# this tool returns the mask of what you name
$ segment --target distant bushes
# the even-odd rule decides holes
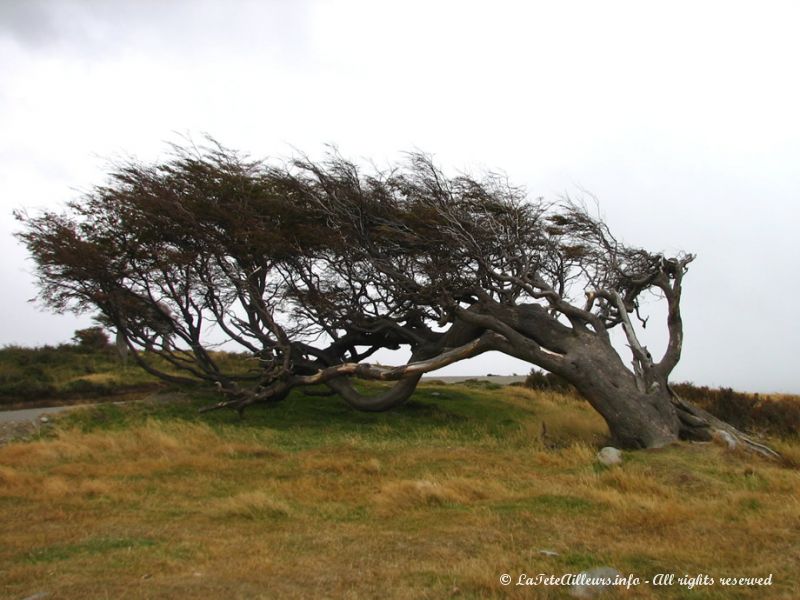
[[[35,349],[10,346],[0,349],[0,402],[5,403],[9,401],[51,397],[56,391],[56,382],[53,371],[54,367],[64,361],[63,356],[64,348],[73,348],[67,345],[58,348],[49,346]]]
[[[14,406],[32,406],[102,397],[132,392],[151,390],[165,384],[134,364],[123,366],[114,346],[108,342],[108,337],[100,327],[93,327],[76,331],[73,339],[75,343],[31,348],[12,345],[0,348],[0,408]],[[258,362],[245,354],[214,352],[213,357],[224,370],[246,374],[251,370],[258,367]],[[162,357],[145,354],[148,361],[165,371],[174,370]]]
[[[689,382],[684,382],[671,385],[675,392],[684,399],[691,401],[715,416],[742,430],[763,432],[781,436],[796,435],[800,432],[800,399],[792,396],[749,394],[735,391],[730,388],[710,388],[706,386],[697,386]]]
[[[538,370],[534,368],[530,372],[523,385],[528,388],[543,391],[551,391],[563,393],[573,393],[577,390],[567,380],[553,373]]]
[[[489,390],[494,390],[501,389],[503,386],[500,384],[485,380],[482,380],[475,378],[472,379],[468,379],[461,382],[460,381],[461,385],[477,388]]]
[[[110,346],[108,334],[100,327],[95,326],[88,328],[76,330],[72,339],[79,348],[86,350],[99,350],[110,349]]]
[[[152,385],[150,377],[132,370],[123,370],[112,347],[107,344],[107,337],[90,328],[76,332],[76,344],[65,344],[30,348],[11,345],[0,349],[0,405],[16,405],[45,400],[64,400],[107,395],[139,387],[143,384]],[[98,373],[114,374],[114,377],[96,377]]]

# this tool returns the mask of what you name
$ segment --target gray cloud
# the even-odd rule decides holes
[[[258,52],[273,50],[294,61],[302,60],[305,54],[305,26],[309,4],[305,2],[235,0],[223,3],[209,0],[6,0],[0,4],[0,37],[7,37],[28,50],[75,55],[87,59],[105,59],[125,52],[146,53],[163,51],[184,56],[187,52],[199,59],[242,52]]]
[[[53,16],[48,10],[47,3],[43,0],[9,0],[0,4],[0,35],[11,37],[21,44],[32,46],[39,46],[48,44],[55,36],[57,31],[54,25]]]

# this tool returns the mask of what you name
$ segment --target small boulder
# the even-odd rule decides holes
[[[571,588],[569,593],[572,597],[581,599],[594,598],[613,588],[613,586],[603,582],[613,582],[616,577],[620,576],[619,571],[610,567],[597,567],[578,574],[578,581]]]
[[[554,557],[559,556],[559,553],[555,551],[546,549],[540,549],[538,554],[549,557]]]
[[[735,450],[737,446],[737,440],[732,434],[727,431],[723,430],[717,430],[715,433],[715,437],[730,450]]]
[[[605,466],[621,465],[622,461],[622,453],[619,449],[612,447],[603,447],[597,455],[598,461]]]

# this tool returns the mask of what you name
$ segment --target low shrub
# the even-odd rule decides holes
[[[108,334],[100,327],[96,326],[83,329],[76,330],[72,339],[79,348],[90,351],[108,349],[110,346]]]
[[[560,376],[553,373],[538,370],[534,368],[531,370],[524,383],[525,387],[536,390],[561,392],[562,393],[571,393],[576,392],[575,388],[567,380]]]

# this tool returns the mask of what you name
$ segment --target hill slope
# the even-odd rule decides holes
[[[499,575],[575,573],[601,565],[646,579],[658,574],[774,577],[771,587],[731,588],[640,585],[620,594],[627,598],[669,598],[790,597],[800,586],[796,537],[800,521],[800,473],[795,462],[800,446],[796,441],[775,441],[788,459],[781,465],[712,445],[679,445],[658,451],[626,453],[622,467],[602,468],[594,457],[607,432],[600,418],[583,402],[573,397],[510,387],[426,383],[403,409],[385,414],[356,413],[334,398],[295,396],[277,406],[252,409],[243,421],[225,412],[197,416],[196,409],[210,398],[174,394],[125,405],[100,405],[62,417],[51,431],[32,441],[0,447],[0,595],[17,599],[42,591],[60,598],[309,598],[421,598],[564,597],[567,588],[501,585]]]

